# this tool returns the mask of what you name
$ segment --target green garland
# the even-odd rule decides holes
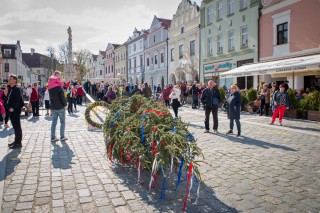
[[[90,114],[90,113],[93,109],[94,108],[98,106],[101,106],[107,108],[110,106],[105,102],[103,101],[97,101],[93,103],[92,103],[88,106],[87,107],[85,111],[85,119],[90,126],[101,129],[103,128],[103,124],[98,123],[92,120]]]

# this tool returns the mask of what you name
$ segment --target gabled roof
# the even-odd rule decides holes
[[[103,57],[104,59],[106,56],[106,51],[100,51],[100,53]]]
[[[51,59],[47,56],[37,53],[32,53],[34,54],[28,53],[23,53],[22,56],[23,60],[28,66],[29,67],[42,67],[44,66],[43,61],[43,59],[47,59],[49,60]]]
[[[157,18],[159,21],[160,23],[161,21],[161,25],[166,29],[168,29],[170,27],[171,21],[170,19],[166,19],[160,18],[157,17]]]
[[[96,55],[92,54],[92,56],[93,60],[97,60],[98,56],[99,55]]]
[[[114,47],[114,49],[122,45],[118,44],[112,44]]]

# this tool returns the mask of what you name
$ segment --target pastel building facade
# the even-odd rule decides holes
[[[114,55],[115,71],[115,83],[118,84],[124,84],[128,81],[127,78],[127,64],[126,60],[127,56],[127,47],[126,43],[124,43],[116,48],[114,51]]]
[[[115,83],[116,78],[115,80],[114,65],[114,49],[121,45],[119,45],[110,43],[109,42],[106,49],[105,66],[105,73],[104,78],[106,83],[107,81],[109,84],[113,83],[111,84]]]

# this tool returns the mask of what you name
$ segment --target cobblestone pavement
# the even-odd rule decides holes
[[[320,123],[285,119],[283,128],[277,125],[269,126],[270,118],[243,114],[241,120],[243,137],[223,134],[228,131],[228,120],[223,112],[219,113],[219,134],[203,134],[204,111],[181,107],[179,113],[183,120],[190,123],[190,130],[195,134],[199,145],[203,150],[205,158],[200,168],[204,182],[201,189],[199,203],[193,204],[196,197],[196,187],[192,188],[187,212],[320,212]],[[136,184],[137,173],[135,168],[117,166],[111,165],[105,156],[105,149],[102,131],[96,130],[88,130],[84,118],[84,106],[79,106],[79,111],[72,116],[67,116],[67,125],[66,136],[70,140],[54,143],[50,143],[50,117],[42,116],[38,119],[23,119],[23,148],[19,150],[8,151],[7,155],[2,159],[0,165],[6,162],[5,175],[0,175],[0,182],[4,182],[2,206],[2,212],[140,212],[181,212],[182,202],[185,191],[184,184],[175,192],[173,183],[167,182],[166,199],[160,200],[160,180],[157,188],[149,192],[146,184],[151,176],[143,170],[142,175],[145,184]],[[0,130],[0,137],[3,138],[13,130]],[[12,142],[14,136],[10,135],[8,142]]]

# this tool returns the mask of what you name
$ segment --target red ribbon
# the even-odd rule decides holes
[[[151,187],[151,188],[155,188],[157,184],[157,175],[155,170],[153,177],[154,182]]]
[[[134,111],[141,105],[143,104],[140,102],[136,104],[132,109]]]
[[[157,150],[156,143],[154,140],[152,143],[153,154],[156,155],[157,154]]]
[[[131,163],[132,161],[130,154],[130,152],[128,149],[126,152],[127,161]]]
[[[123,151],[121,146],[120,148],[120,162],[122,165],[123,161]]]
[[[112,163],[112,151],[114,144],[110,144],[108,147],[109,158]]]
[[[186,193],[184,201],[183,210],[184,212],[186,209],[187,200],[189,193],[190,183],[192,174],[192,170],[193,166],[191,162],[189,165],[188,172],[188,178],[186,186]]]
[[[146,110],[142,113],[145,114],[151,112],[161,116],[165,116],[166,114],[167,113],[156,110]]]

